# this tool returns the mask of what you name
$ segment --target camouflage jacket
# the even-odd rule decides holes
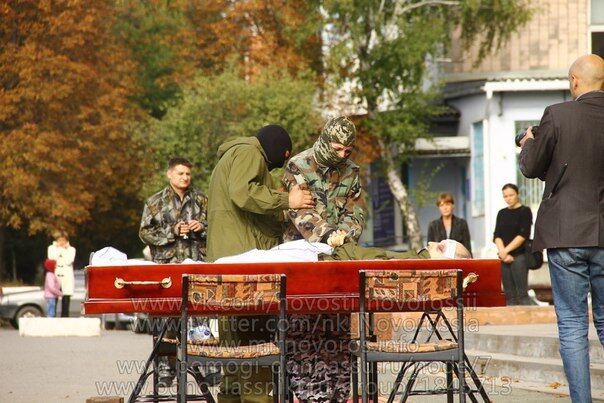
[[[151,253],[153,261],[159,263],[178,263],[188,258],[198,261],[204,261],[206,256],[207,198],[202,192],[190,187],[188,188],[182,201],[176,192],[169,186],[147,199],[145,204],[139,231],[139,236],[144,243],[150,246]],[[204,226],[200,232],[188,234],[188,239],[174,234],[174,227],[181,219],[186,221],[192,219],[196,219]]]
[[[325,235],[333,230],[344,230],[348,233],[347,237],[351,240],[358,241],[365,224],[366,207],[359,177],[359,167],[348,159],[336,168],[331,168],[320,165],[315,160],[312,147],[291,158],[286,166],[283,181],[285,187],[288,191],[297,184],[310,190],[316,202],[315,209],[288,209],[287,214],[289,219],[284,234],[284,242],[303,238],[311,242],[321,241]]]

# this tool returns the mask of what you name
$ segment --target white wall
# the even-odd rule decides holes
[[[466,171],[469,161],[469,157],[449,157],[447,158],[415,158],[412,164],[412,174],[410,180],[410,191],[417,189],[416,184],[423,180],[437,169],[439,170],[432,176],[427,190],[432,193],[438,194],[444,192],[449,192],[453,195],[455,202],[454,215],[465,219],[468,212],[469,214],[469,205],[466,204],[467,195],[465,193],[464,173],[461,171]],[[428,226],[431,221],[436,219],[441,215],[435,204],[435,200],[436,196],[425,199],[421,206],[416,197],[412,198],[414,207],[416,207],[419,220],[420,228],[425,241],[427,238]]]

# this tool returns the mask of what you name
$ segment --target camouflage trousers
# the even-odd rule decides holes
[[[346,402],[350,394],[350,376],[351,372],[350,351],[350,314],[322,314],[320,315],[288,315],[289,326],[287,333],[287,369],[291,390],[301,402]]]

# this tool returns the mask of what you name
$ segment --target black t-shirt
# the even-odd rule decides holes
[[[532,212],[530,208],[526,206],[522,206],[516,209],[504,208],[498,212],[494,234],[494,238],[500,238],[503,240],[504,246],[507,246],[518,234],[526,239],[529,239],[531,231],[532,221]],[[517,256],[525,252],[522,244],[520,247],[510,252],[511,256]]]

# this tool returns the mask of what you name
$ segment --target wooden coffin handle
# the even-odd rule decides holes
[[[464,292],[468,285],[477,281],[479,277],[476,273],[472,272],[471,271],[463,280],[463,282],[462,287]]]
[[[142,286],[156,285],[160,285],[164,288],[170,288],[172,284],[171,277],[167,277],[159,281],[124,281],[122,278],[116,277],[114,282],[114,286],[116,289],[120,289],[127,285]]]

